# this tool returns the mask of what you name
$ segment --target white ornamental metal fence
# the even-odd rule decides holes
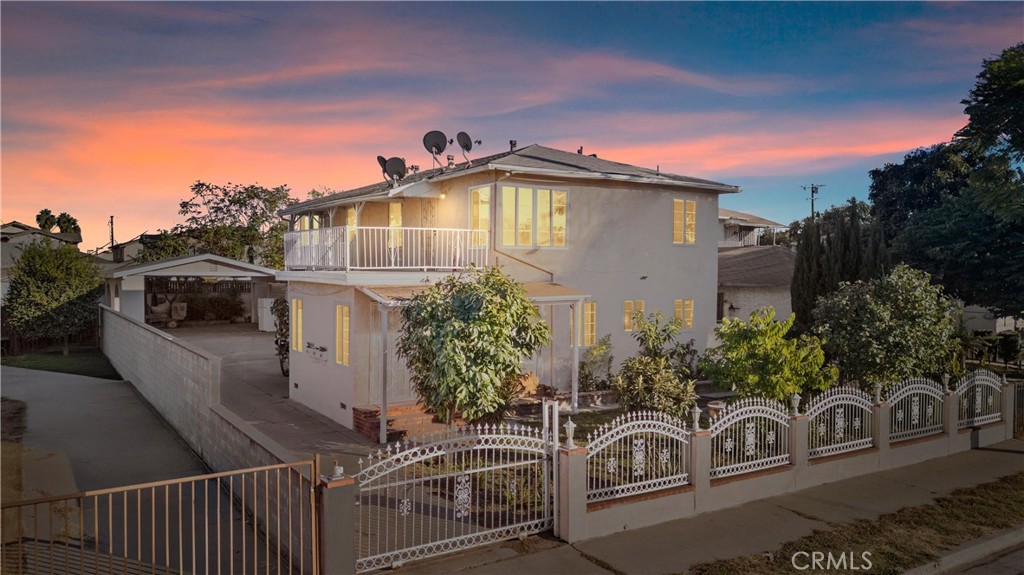
[[[945,389],[940,383],[923,378],[911,378],[894,385],[889,391],[886,399],[890,405],[890,427],[889,442],[921,437],[941,432],[943,428],[943,410]]]
[[[731,476],[790,463],[789,423],[790,418],[783,404],[776,400],[761,398],[746,398],[733,403],[711,421],[710,428],[712,439],[712,457],[710,478]]]
[[[587,501],[600,501],[689,484],[689,433],[683,420],[660,412],[641,411],[626,413],[588,435],[587,472]]]
[[[357,495],[356,572],[365,572],[388,567],[396,567],[408,561],[459,551],[471,547],[541,532],[552,527],[555,518],[554,493],[557,489],[553,456],[558,444],[546,425],[542,431],[531,426],[467,426],[425,441],[400,442],[370,457],[356,477],[358,488]]]
[[[955,393],[958,397],[958,428],[962,428],[1001,421],[1002,383],[999,377],[991,371],[980,369],[964,376],[957,385]]]
[[[870,395],[858,389],[850,387],[836,387],[814,397],[808,404],[806,413],[809,421],[808,458],[822,457],[871,447],[874,443],[873,432],[873,401]]]

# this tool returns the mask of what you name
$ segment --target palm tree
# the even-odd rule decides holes
[[[57,219],[49,209],[43,209],[36,215],[36,221],[38,226],[41,230],[49,232],[57,225]]]
[[[67,212],[61,212],[56,218],[55,223],[61,233],[80,233],[81,229],[76,218],[72,217]]]

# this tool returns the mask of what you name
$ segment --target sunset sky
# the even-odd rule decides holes
[[[509,139],[574,151],[580,146],[604,158],[742,186],[743,193],[723,198],[722,205],[787,223],[810,213],[802,185],[824,183],[819,210],[854,196],[867,198],[869,170],[900,159],[910,150],[949,139],[966,122],[960,102],[973,86],[983,60],[1024,39],[1024,3],[539,3],[4,3],[0,4],[2,71],[2,219],[32,223],[41,207],[77,216],[84,231],[83,251],[107,243],[107,217],[115,215],[117,241],[177,224],[177,205],[195,180],[289,186],[298,199],[320,185],[341,191],[380,180],[376,155],[405,157],[410,164],[431,165],[420,139],[428,130],[465,131],[484,141],[473,156],[507,151]]]

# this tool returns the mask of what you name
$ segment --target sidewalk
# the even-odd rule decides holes
[[[841,481],[786,495],[753,502],[734,508],[620,533],[571,545],[538,537],[522,542],[509,542],[460,554],[409,565],[400,569],[404,575],[447,574],[458,573],[468,575],[501,574],[596,574],[613,573],[633,575],[684,573],[696,564],[746,555],[773,552],[786,542],[829,528],[829,523],[845,523],[860,519],[873,519],[904,507],[926,505],[956,489],[990,482],[1007,475],[1024,472],[1024,440],[1014,439],[983,449],[974,450],[902,468]]]

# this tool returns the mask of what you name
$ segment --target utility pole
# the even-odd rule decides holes
[[[115,243],[114,236],[114,217],[112,214],[109,218],[109,222],[108,227],[109,225],[110,242],[110,246],[112,249]]]
[[[813,184],[813,183],[806,186],[801,186],[802,189],[810,191],[811,211],[811,216],[813,220],[816,216],[815,205],[815,197],[819,194],[820,188],[826,186],[823,184]]]

